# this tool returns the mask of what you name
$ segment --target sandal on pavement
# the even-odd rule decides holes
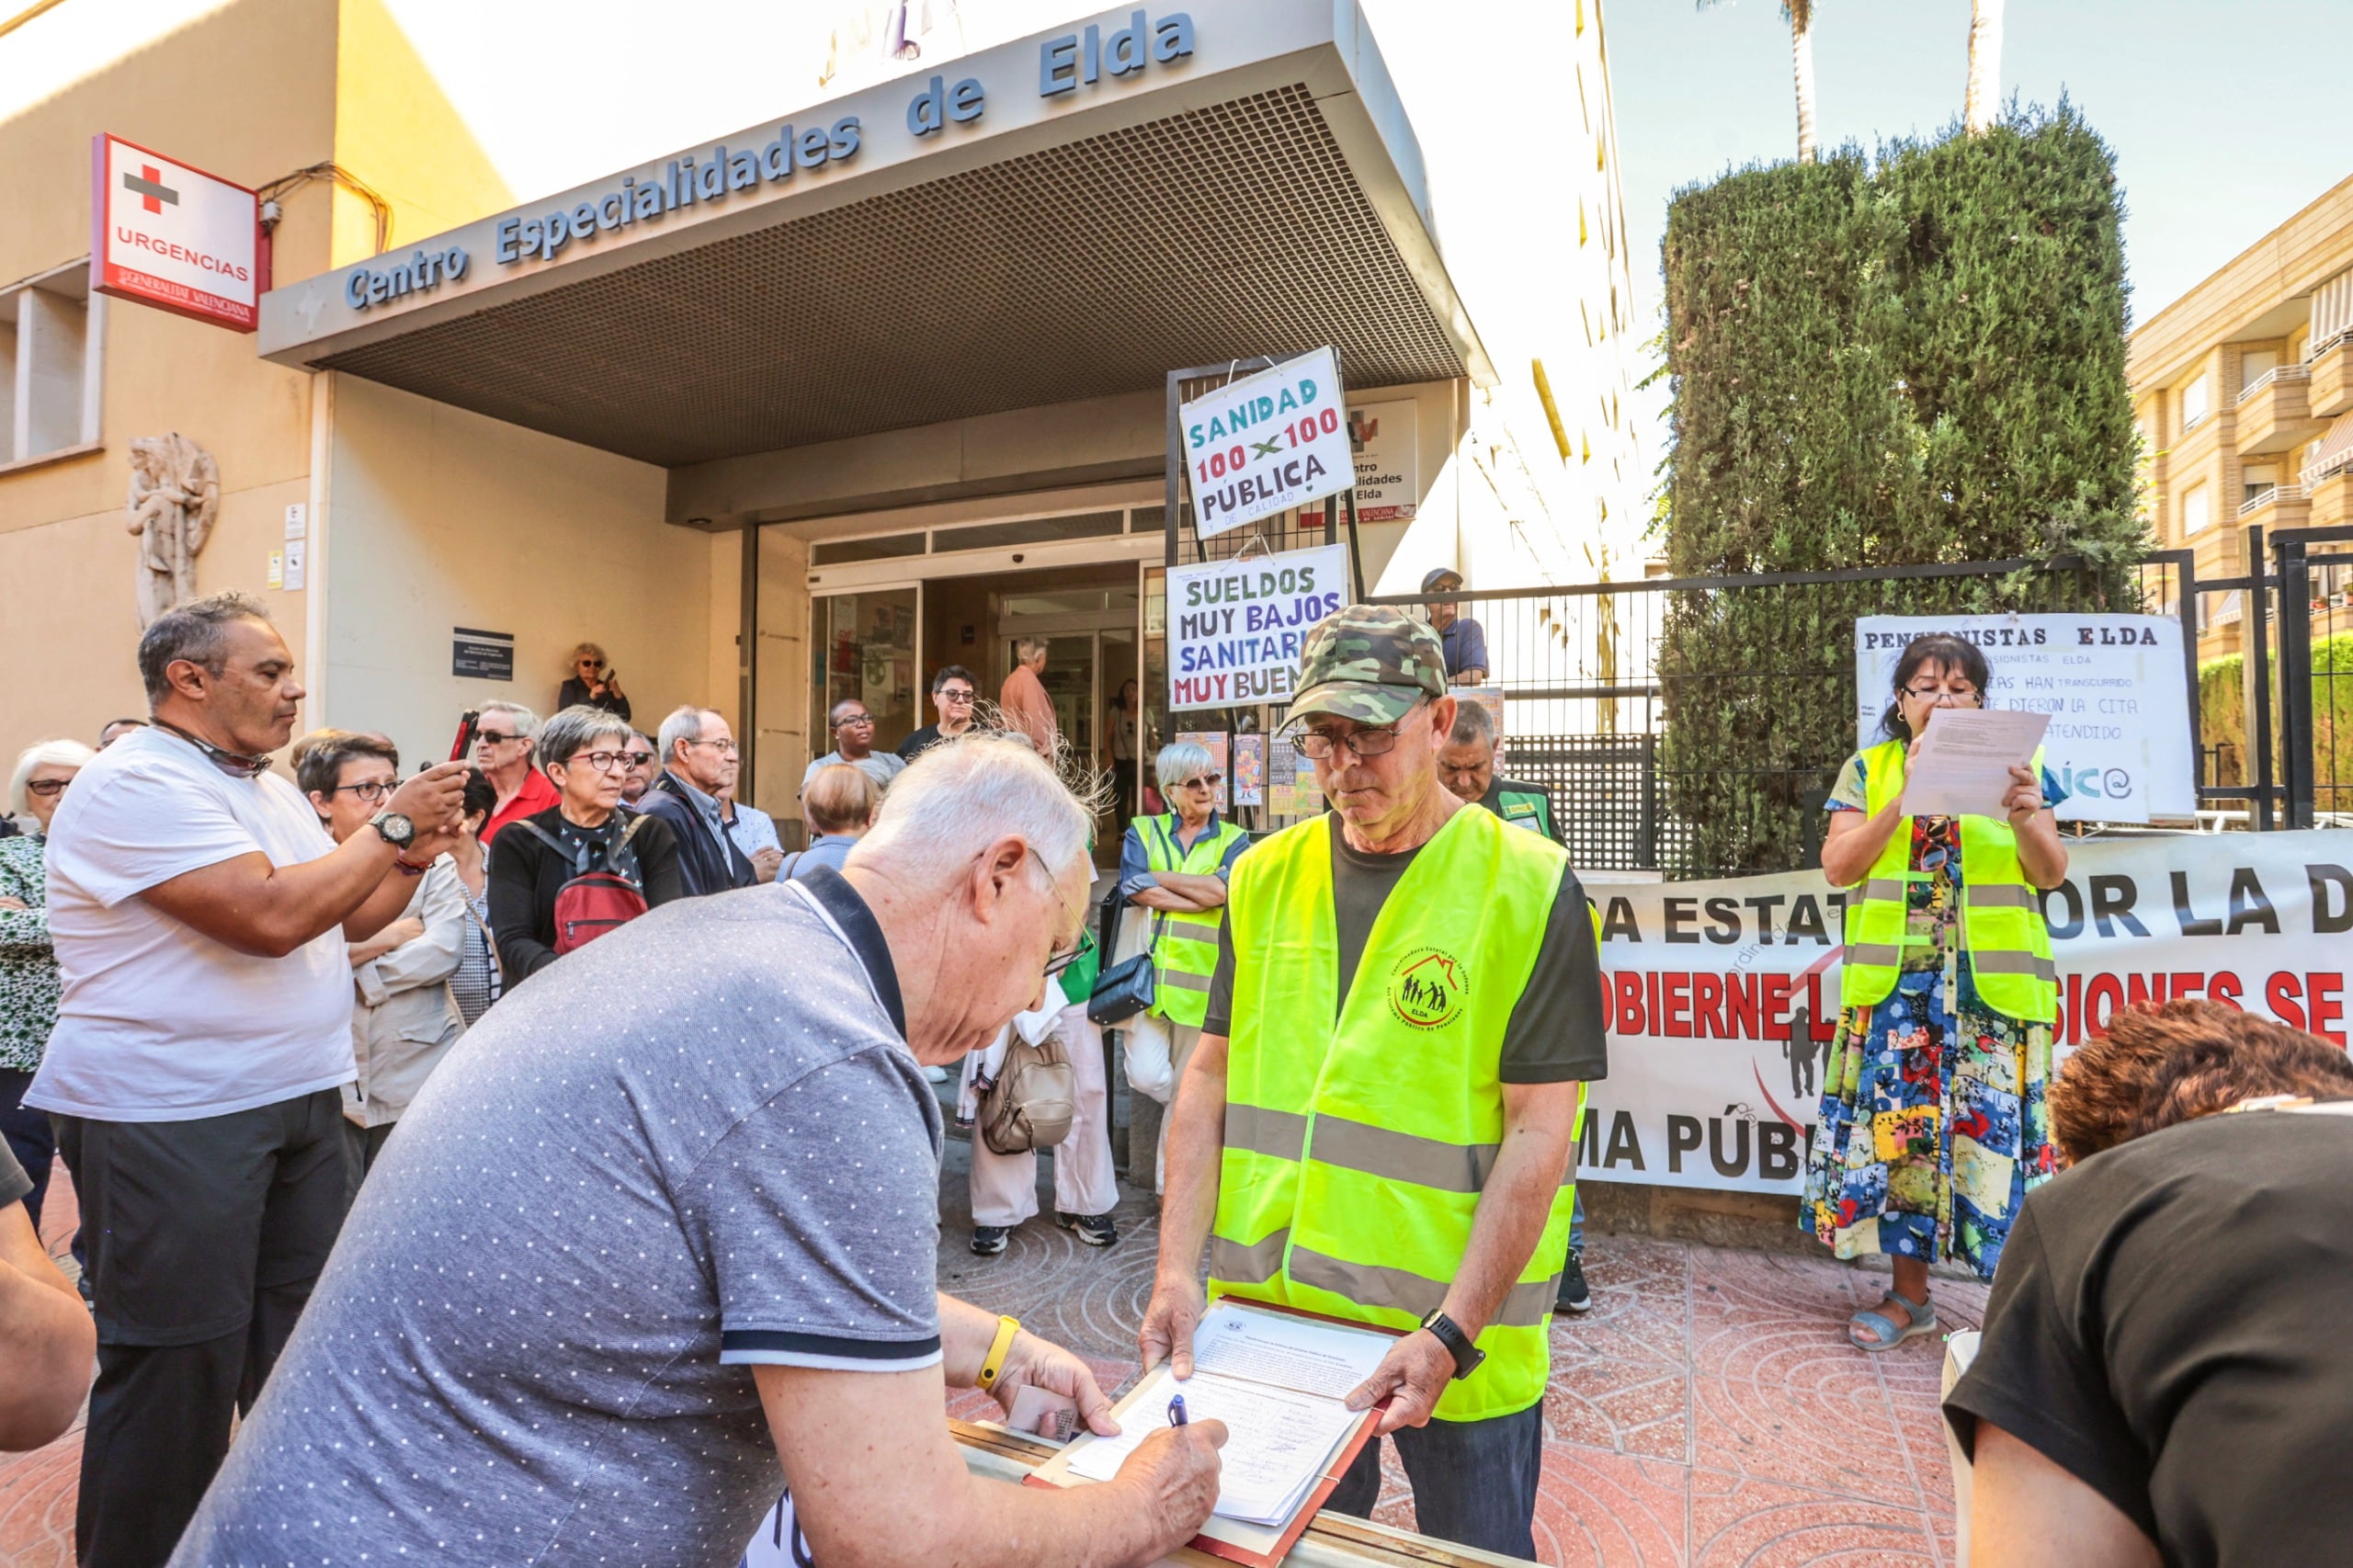
[[[1933,1332],[1938,1323],[1927,1291],[1922,1301],[1915,1302],[1892,1288],[1886,1293],[1887,1299],[1905,1308],[1910,1321],[1899,1329],[1888,1315],[1875,1311],[1859,1311],[1850,1317],[1848,1330],[1850,1344],[1868,1353],[1879,1353],[1893,1349],[1914,1336]],[[1876,1341],[1864,1339],[1857,1330],[1869,1328],[1880,1336]]]

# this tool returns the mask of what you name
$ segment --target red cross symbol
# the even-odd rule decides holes
[[[164,202],[178,204],[179,193],[161,184],[161,171],[154,166],[142,165],[141,175],[135,176],[126,173],[123,177],[124,188],[140,193],[144,211],[160,214]]]

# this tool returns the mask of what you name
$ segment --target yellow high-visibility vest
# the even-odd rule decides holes
[[[2005,820],[1965,814],[1960,818],[1962,869],[1961,950],[1968,954],[1977,994],[1990,1007],[2022,1021],[2050,1023],[2056,1017],[2056,964],[2038,892],[2022,873],[2015,834]],[[1873,1006],[1893,993],[1908,950],[1928,945],[1909,932],[1908,887],[1932,876],[1909,869],[1913,818],[1901,819],[1856,897],[1846,904],[1841,1000],[1848,1007]],[[1892,740],[1863,753],[1868,813],[1874,815],[1902,792],[1905,777],[1905,743]],[[2029,766],[2040,775],[2043,757],[2039,749]]]
[[[1223,1149],[1210,1269],[1210,1291],[1286,1304],[1348,1320],[1409,1331],[1441,1303],[1468,1248],[1476,1207],[1505,1133],[1500,1055],[1510,1017],[1529,982],[1567,863],[1559,846],[1482,810],[1458,810],[1416,856],[1380,911],[1345,1000],[1339,995],[1329,817],[1316,817],[1261,841],[1234,867],[1229,907],[1234,972]],[[1478,1343],[1488,1358],[1468,1379],[1448,1384],[1435,1413],[1449,1420],[1474,1420],[1524,1410],[1542,1396],[1550,1369],[1546,1335],[1574,1206],[1574,1181],[1564,1181],[1551,1204],[1541,1239]]]
[[[1154,913],[1154,1002],[1150,1011],[1175,1023],[1199,1027],[1206,1019],[1211,989],[1217,964],[1224,910],[1216,909],[1196,913]],[[1179,845],[1165,818],[1153,817],[1136,821],[1152,871],[1215,876],[1232,842],[1247,835],[1230,822],[1219,822],[1214,831],[1205,831],[1188,850]]]

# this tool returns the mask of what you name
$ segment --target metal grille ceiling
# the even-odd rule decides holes
[[[1348,384],[1367,388],[1452,378],[1464,372],[1448,337],[1362,192],[1306,87],[1294,85],[979,168],[498,305],[324,359],[323,365],[658,465],[676,465],[1051,403],[1162,387],[1168,368],[1337,344]]]

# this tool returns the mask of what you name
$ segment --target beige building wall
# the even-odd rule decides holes
[[[650,732],[673,706],[699,700],[735,718],[736,572],[713,561],[741,547],[735,539],[672,526],[663,521],[664,470],[337,373],[321,530],[328,613],[314,708],[328,724],[388,733],[409,761],[445,756],[460,711],[492,699],[520,701],[543,716],[551,710],[571,648],[584,638],[602,644],[631,700],[635,722]],[[516,635],[516,677],[510,684],[450,676],[451,631],[460,626]]]

